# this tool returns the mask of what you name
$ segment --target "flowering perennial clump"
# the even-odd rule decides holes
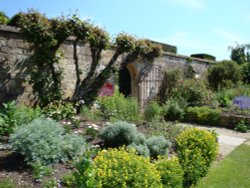
[[[238,97],[237,97],[233,99],[233,104],[237,106],[241,109],[250,109],[250,97],[242,96]]]
[[[103,188],[118,187],[122,188],[131,187],[158,188],[162,187],[160,174],[153,163],[150,163],[150,159],[140,156],[136,154],[135,150],[128,150],[128,151],[123,148],[119,149],[102,150],[95,158],[93,162],[93,175],[92,177],[96,183],[96,188]]]

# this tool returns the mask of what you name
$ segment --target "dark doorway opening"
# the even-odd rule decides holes
[[[125,67],[123,68],[119,71],[119,92],[123,94],[126,97],[131,96],[131,79],[130,74],[127,68]]]

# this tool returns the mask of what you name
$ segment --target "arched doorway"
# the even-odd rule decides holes
[[[131,96],[131,79],[129,69],[128,71],[127,67],[123,67],[119,72],[119,92],[123,94],[126,97]]]

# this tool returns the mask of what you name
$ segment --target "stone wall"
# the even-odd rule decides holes
[[[33,53],[31,46],[24,38],[21,32],[17,28],[6,26],[0,26],[0,96],[0,104],[7,101],[16,100],[20,103],[29,104],[34,100],[34,96],[32,93],[32,89],[28,82],[29,80],[30,70],[33,64],[31,60]],[[65,98],[71,97],[74,91],[76,82],[74,54],[73,37],[71,37],[64,42],[59,49],[62,53],[63,57],[60,61],[60,67],[64,70],[63,73],[62,90]],[[164,53],[162,57],[154,60],[153,64],[159,64],[163,69],[170,70],[178,67],[182,68],[190,61],[190,57],[178,55],[170,53]],[[78,43],[77,48],[77,53],[79,61],[79,65],[82,72],[81,78],[83,79],[88,72],[91,61],[91,54],[88,44]],[[200,59],[192,58],[191,63],[197,74],[202,74],[212,62]],[[102,53],[101,63],[99,67],[100,71],[105,66],[114,52],[111,50],[107,50]],[[142,62],[136,62],[138,65],[138,71],[148,63],[144,61]],[[120,63],[123,59],[123,55],[118,60]]]

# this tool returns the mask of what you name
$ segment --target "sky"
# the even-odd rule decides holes
[[[249,33],[250,29],[250,0],[155,0],[52,0],[0,0],[0,11],[3,11],[10,17],[21,11],[26,11],[32,8],[44,14],[50,18],[77,12],[82,19],[88,19],[92,23],[101,27],[107,31],[113,38],[122,31],[140,38],[145,38],[177,46],[177,54],[188,55],[199,53],[205,53],[213,55],[219,60],[230,59],[230,51],[227,47],[239,44],[245,44],[250,43]]]

